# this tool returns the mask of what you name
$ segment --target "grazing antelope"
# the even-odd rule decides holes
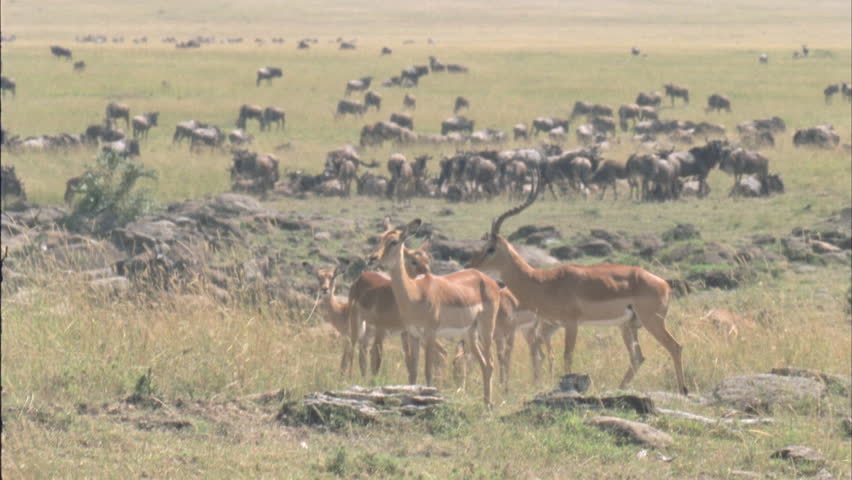
[[[257,105],[251,105],[245,104],[240,107],[238,118],[235,123],[237,128],[246,129],[246,124],[248,119],[257,119],[260,124],[261,130],[265,130],[266,124],[263,108]]]
[[[406,330],[426,343],[425,373],[427,384],[432,385],[436,353],[435,343],[438,336],[458,336],[467,335],[466,344],[470,345],[480,366],[483,379],[483,398],[486,405],[491,406],[491,382],[493,370],[491,348],[496,320],[500,304],[500,288],[495,281],[480,271],[467,269],[444,276],[436,276],[428,272],[415,278],[410,278],[404,258],[404,242],[418,230],[422,220],[416,219],[407,225],[387,230],[382,236],[377,249],[369,258],[369,264],[379,263],[390,269],[391,285]],[[416,366],[419,353],[417,342],[412,342],[412,361]],[[358,339],[352,334],[351,343],[353,348]]]
[[[543,320],[566,328],[564,362],[566,372],[570,372],[573,352],[579,326],[583,324],[611,325],[621,327],[622,336],[630,358],[630,365],[621,383],[622,388],[629,384],[644,359],[638,341],[638,329],[644,326],[671,355],[674,364],[679,392],[686,394],[681,357],[682,347],[669,333],[665,325],[670,289],[666,281],[639,267],[607,264],[584,266],[566,264],[549,270],[540,270],[529,265],[509,242],[498,233],[505,220],[520,213],[534,202],[543,184],[539,174],[538,186],[533,189],[525,202],[505,212],[494,219],[485,245],[468,263],[467,267],[497,273],[523,305],[531,309]]]
[[[672,102],[672,106],[674,106],[675,98],[682,98],[685,103],[689,104],[689,92],[688,88],[679,86],[669,83],[664,85],[665,92],[665,96],[670,97]]]
[[[132,129],[134,138],[141,136],[146,139],[147,139],[149,129],[152,127],[157,126],[159,112],[149,112],[142,115],[134,116],[132,120]]]
[[[112,102],[107,105],[105,113],[107,127],[111,127],[113,119],[124,119],[126,123],[126,128],[130,129],[130,122],[129,105]]]
[[[271,129],[272,124],[275,124],[277,129],[281,129],[285,127],[286,119],[286,114],[284,110],[278,107],[266,107],[263,111],[262,116],[261,129],[269,128]]]

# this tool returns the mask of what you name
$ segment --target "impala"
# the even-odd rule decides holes
[[[407,225],[388,230],[382,235],[377,249],[370,257],[370,263],[378,262],[390,269],[391,287],[407,332],[426,342],[425,376],[428,384],[432,384],[436,350],[436,340],[437,336],[467,335],[467,344],[471,346],[482,372],[484,403],[491,406],[491,379],[493,371],[491,348],[500,301],[500,287],[493,279],[479,271],[467,269],[444,276],[436,276],[429,272],[415,278],[410,278],[404,258],[404,243],[421,225],[420,219],[416,219]],[[412,347],[412,361],[417,365],[418,349]],[[358,339],[351,330],[351,348],[353,348]]]
[[[669,353],[674,364],[679,391],[686,394],[681,355],[682,347],[671,335],[665,325],[670,289],[666,281],[639,267],[624,265],[605,264],[590,266],[564,265],[548,270],[540,270],[529,265],[509,242],[499,234],[501,226],[506,219],[520,213],[534,202],[542,185],[541,174],[525,202],[505,212],[494,219],[485,245],[470,261],[466,267],[497,273],[522,304],[546,321],[566,328],[564,362],[566,373],[570,372],[578,328],[581,324],[619,326],[629,354],[630,364],[620,385],[622,389],[631,381],[644,359],[638,341],[638,329],[644,326]]]

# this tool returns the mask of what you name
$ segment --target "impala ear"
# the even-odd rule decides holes
[[[386,231],[392,229],[393,227],[392,225],[390,216],[385,216],[383,220],[383,225]]]
[[[402,229],[403,237],[406,238],[416,233],[419,229],[422,224],[422,220],[418,218],[413,220]]]

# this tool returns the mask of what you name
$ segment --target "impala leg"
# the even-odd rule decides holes
[[[504,344],[502,348],[498,345],[498,354],[499,354],[502,349],[502,359],[500,361],[501,367],[500,380],[503,385],[503,391],[508,394],[509,390],[509,383],[512,353],[514,348],[515,336],[515,330],[511,329],[505,336],[504,340]]]
[[[629,355],[630,365],[619,387],[620,389],[624,389],[632,380],[644,360],[638,341],[638,325],[634,325],[632,321],[621,327],[621,334]]]
[[[679,392],[685,395],[688,394],[683,373],[682,356],[682,347],[674,338],[667,329],[665,325],[665,319],[668,309],[668,305],[659,305],[654,309],[650,309],[645,313],[639,314],[639,319],[648,332],[668,351],[673,361],[678,385]]]
[[[571,373],[573,351],[575,347],[578,330],[578,326],[576,322],[570,322],[565,325],[566,330],[565,333],[565,348],[563,356],[564,371],[565,375]]]
[[[362,378],[366,378],[367,366],[367,362],[369,343],[369,337],[365,335],[362,338],[359,343],[359,350],[358,354],[359,368]]]
[[[426,352],[425,359],[425,374],[427,385],[432,386],[434,380],[433,376],[436,357],[436,337],[434,332],[430,332],[425,335],[423,339],[425,343]]]
[[[383,350],[383,344],[386,333],[384,329],[376,329],[375,335],[370,353],[370,368],[372,376],[376,376],[381,366]]]
[[[468,343],[470,343],[476,359],[479,362],[483,378],[484,402],[490,409],[491,405],[492,375],[493,373],[493,360],[491,354],[491,348],[494,322],[492,316],[491,329],[480,323],[478,335],[476,329],[471,329]],[[477,340],[477,335],[481,340],[482,346]],[[496,308],[493,316],[496,316]]]
[[[409,345],[410,353],[408,361],[409,384],[413,385],[417,384],[418,368],[419,362],[420,340],[419,338],[411,335],[407,335]]]
[[[465,339],[456,344],[456,351],[452,360],[453,376],[454,381],[456,384],[461,383],[461,391],[465,391],[466,387],[467,361],[467,353],[469,349],[465,344]]]

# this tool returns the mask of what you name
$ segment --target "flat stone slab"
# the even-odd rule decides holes
[[[585,396],[575,392],[554,391],[549,393],[537,395],[532,401],[528,402],[526,406],[536,406],[562,410],[587,409],[618,409],[633,410],[640,414],[654,414],[656,410],[653,400],[646,396],[628,394],[609,396]]]
[[[774,407],[789,407],[793,408],[814,405],[826,392],[826,386],[821,382],[807,378],[799,377],[792,377],[770,374],[756,374],[733,377],[723,380],[713,391],[713,397],[717,403],[750,413],[771,412]]]
[[[826,385],[830,392],[843,396],[848,396],[852,390],[852,377],[833,374],[822,372],[818,370],[798,367],[783,367],[781,368],[773,368],[770,374],[792,377],[798,377],[807,378],[818,381]]]
[[[589,419],[586,423],[611,432],[634,443],[654,448],[665,448],[673,444],[673,440],[671,436],[646,424],[615,417],[600,416]]]
[[[792,446],[788,446],[778,450],[771,455],[771,458],[773,458],[789,460],[793,462],[822,462],[824,459],[823,455],[819,452],[809,447],[803,446],[796,445]]]

